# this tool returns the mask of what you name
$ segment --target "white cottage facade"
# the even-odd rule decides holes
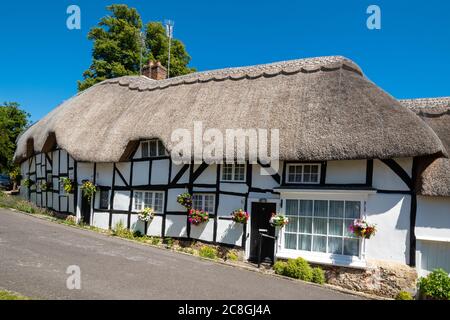
[[[16,159],[20,163],[22,175],[36,183],[29,188],[21,188],[21,195],[42,207],[72,215],[93,226],[109,230],[120,222],[126,227],[151,236],[198,240],[243,249],[247,259],[255,259],[258,253],[259,229],[265,229],[278,238],[275,242],[263,241],[263,258],[288,258],[303,257],[315,263],[360,268],[365,268],[379,261],[422,268],[423,252],[436,249],[427,249],[423,237],[450,238],[448,198],[431,199],[416,192],[423,160],[448,156],[437,135],[415,115],[365,79],[352,62],[340,58],[308,59],[262,67],[195,74],[181,79],[158,80],[130,79],[108,80],[69,100],[20,136]],[[257,119],[252,123],[266,128],[281,128],[281,161],[278,171],[272,175],[261,175],[262,163],[205,164],[197,163],[174,164],[170,156],[171,145],[168,133],[152,131],[139,123],[146,121],[153,127],[178,127],[172,106],[184,104],[196,117],[183,119],[188,124],[201,117],[199,112],[211,113],[214,104],[222,104],[222,108],[238,103],[239,117],[231,120],[259,117],[250,107],[246,107],[247,100],[258,105],[272,104],[277,115]],[[193,207],[209,212],[210,220],[198,226],[189,223],[186,209],[177,203],[177,196],[185,191],[193,195]],[[348,230],[349,224],[359,217],[377,225],[377,234],[369,240],[356,239]],[[258,86],[257,81],[270,81],[275,77],[281,82],[268,84],[278,92],[268,98],[266,90],[245,92],[244,101],[234,102],[236,91],[249,84]],[[277,231],[268,224],[272,212],[284,213],[291,222],[285,227]],[[99,188],[91,202],[82,196],[80,185],[87,180],[91,181]],[[152,207],[157,214],[148,224],[138,220],[137,214],[143,207]],[[295,98],[291,93],[299,90],[301,83],[292,78],[295,73],[307,78],[309,92]],[[250,213],[248,224],[234,223],[230,213],[241,208]],[[212,127],[220,125],[230,112],[224,111],[218,115],[210,114],[203,119]],[[140,102],[142,110],[137,118],[122,125],[122,119]],[[306,108],[298,116],[304,123],[290,123],[290,119],[297,117],[297,109],[278,109],[282,103]],[[76,186],[72,194],[65,193],[61,181],[64,176],[73,179]],[[74,124],[72,133],[63,131],[59,117],[69,117]],[[205,88],[206,84],[226,95],[227,89],[234,93],[227,99]],[[52,188],[40,190],[39,181],[52,181]],[[439,250],[440,255],[450,257],[450,248],[444,245]],[[311,93],[315,86],[328,81],[327,88]],[[300,132],[300,136],[285,137],[282,132]],[[167,97],[155,96],[158,92],[172,90]],[[174,90],[185,90],[179,101]],[[123,101],[107,98],[116,93]],[[399,117],[406,128],[396,127]],[[101,119],[117,115],[116,121]],[[207,106],[203,99],[209,99],[212,106]],[[336,92],[330,85],[344,91]],[[360,86],[351,81],[363,81]],[[250,123],[238,123],[249,128]],[[103,91],[111,86],[113,91]],[[85,123],[92,116],[91,124]]]

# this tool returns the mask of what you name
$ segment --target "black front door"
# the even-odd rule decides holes
[[[82,199],[81,200],[81,216],[82,220],[84,223],[89,225],[90,224],[91,206],[91,201],[86,197],[81,194]]]
[[[250,260],[255,262],[258,258],[258,256],[260,233],[259,229],[266,229],[268,235],[275,236],[275,228],[270,225],[269,223],[272,213],[276,212],[276,204],[272,203],[256,203],[252,203],[251,220],[251,227],[250,250]],[[274,257],[274,240],[270,238],[263,237],[262,241],[261,254],[261,261],[273,261]]]

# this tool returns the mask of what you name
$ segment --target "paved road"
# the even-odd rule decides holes
[[[0,287],[19,292],[28,296],[43,299],[356,299],[357,297],[319,287],[278,278],[207,261],[194,257],[129,242],[93,232],[74,228],[46,221],[8,210],[0,209]],[[66,284],[67,277],[66,270],[69,265],[78,265],[81,270],[81,290],[68,290]]]

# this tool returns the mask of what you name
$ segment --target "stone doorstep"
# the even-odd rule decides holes
[[[292,278],[274,273],[274,270],[265,266],[259,270],[255,264],[247,261],[239,261],[231,262],[211,259],[190,254],[185,252],[167,248],[164,246],[160,246],[125,238],[115,237],[115,238],[137,244],[148,246],[162,250],[168,250],[176,253],[198,258],[212,262],[235,268],[243,269],[290,281],[298,282],[343,293],[374,300],[394,300],[391,298],[385,297],[358,291],[352,290],[339,286],[331,284],[321,284],[323,285]],[[33,214],[21,211],[11,208],[4,208],[6,209],[33,217],[39,219],[51,222],[55,222],[64,226],[97,233],[108,236],[112,236],[107,233],[82,227],[75,225],[70,225],[58,222],[57,218],[40,214]]]

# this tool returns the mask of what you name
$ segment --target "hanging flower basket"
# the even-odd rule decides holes
[[[274,227],[278,227],[283,228],[286,224],[290,223],[289,222],[288,218],[283,215],[275,213],[272,213],[272,216],[269,221],[270,225],[271,225]]]
[[[192,209],[189,212],[189,216],[188,220],[191,224],[196,225],[202,224],[203,223],[209,221],[209,216],[208,212],[202,210],[198,210]]]
[[[32,187],[30,186],[34,185],[34,181],[30,180],[32,179],[27,178],[22,181],[22,185],[26,187]]]
[[[68,193],[73,193],[74,189],[74,181],[71,179],[67,177],[64,177],[60,179],[60,180],[63,185],[64,191]]]
[[[355,219],[351,225],[349,227],[349,231],[351,232],[357,237],[368,239],[376,233],[376,225],[374,224],[370,224],[366,221],[361,219]]]
[[[97,187],[90,181],[84,181],[81,186],[80,189],[82,190],[83,196],[87,198],[90,202],[92,198],[97,190]]]
[[[191,194],[190,194],[186,192],[186,193],[181,194],[177,196],[177,202],[183,206],[188,209],[191,209],[192,207],[192,198]]]
[[[147,222],[151,221],[154,217],[155,213],[153,209],[148,207],[143,209],[138,213],[138,218],[140,221]]]
[[[245,211],[243,209],[240,209],[236,210],[231,213],[232,217],[232,220],[237,223],[239,223],[246,224],[249,218],[249,214]]]

